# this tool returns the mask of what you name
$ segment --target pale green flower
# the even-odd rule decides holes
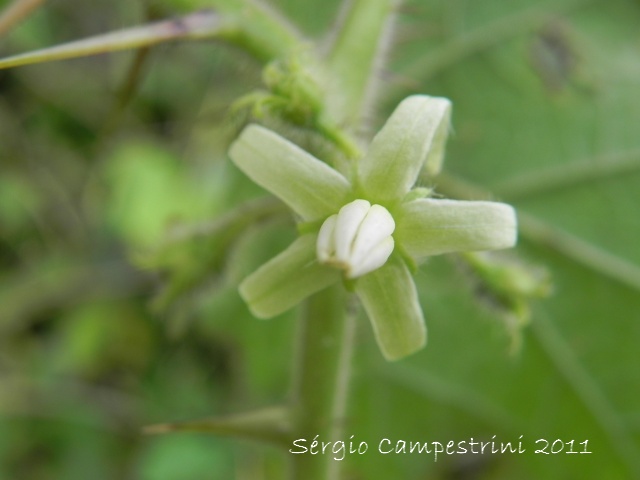
[[[494,250],[513,246],[516,241],[516,216],[512,207],[501,203],[481,201],[460,201],[425,198],[425,189],[411,190],[422,169],[433,175],[440,170],[448,130],[451,105],[447,99],[413,95],[402,102],[373,140],[366,155],[357,161],[357,168],[347,177],[272,131],[256,125],[248,126],[228,152],[232,160],[248,177],[284,201],[306,225],[316,225],[312,233],[303,234],[283,252],[262,266],[240,284],[240,293],[256,317],[268,318],[284,312],[312,294],[338,281],[347,280],[353,287],[372,323],[378,344],[387,359],[397,359],[419,350],[426,343],[426,329],[414,282],[408,265],[428,256],[460,251]]]

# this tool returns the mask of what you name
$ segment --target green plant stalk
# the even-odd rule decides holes
[[[292,25],[265,4],[256,1],[233,2],[218,2],[220,10],[228,20],[231,27],[220,33],[220,38],[245,50],[262,62],[266,63],[276,58],[284,58],[290,51],[303,48],[303,41],[300,35]]]
[[[341,439],[345,413],[355,320],[354,316],[346,313],[346,292],[340,284],[328,288],[312,296],[306,303],[304,317],[300,325],[298,351],[295,358],[294,385],[292,409],[293,439],[306,439],[305,444],[310,447],[315,438],[319,442],[332,442]],[[336,480],[340,478],[338,469],[341,463],[335,460],[330,452],[317,454],[312,454],[316,449],[305,453],[290,454],[292,463],[292,479],[297,480]],[[291,445],[290,449],[294,451],[298,450]]]
[[[14,0],[13,2],[4,8],[0,14],[0,36],[4,36],[6,34],[35,11],[39,7],[47,0]]]
[[[293,480],[340,480],[340,461],[335,460],[331,452],[317,453],[323,442],[342,440],[342,430],[346,409],[355,324],[355,316],[347,313],[347,294],[343,286],[339,284],[315,294],[306,303],[298,339],[294,378],[292,406],[292,420],[293,440],[304,439],[309,452],[296,454],[290,453]],[[358,157],[357,147],[341,140],[358,131],[375,94],[374,73],[379,66],[389,40],[389,25],[393,9],[397,4],[397,0],[354,0],[349,6],[336,34],[326,60],[330,78],[325,111],[330,125],[341,125],[345,130],[321,131],[342,147],[348,157]],[[319,443],[314,452],[311,448],[316,438]],[[299,451],[292,445],[290,450]]]
[[[213,11],[200,11],[172,20],[161,21],[146,25],[119,30],[26,53],[5,58],[0,61],[0,68],[5,69],[19,66],[100,54],[110,52],[147,47],[174,40],[213,38],[223,36],[230,27],[226,20]]]
[[[290,436],[290,431],[288,410],[281,406],[277,406],[239,414],[184,422],[157,424],[144,427],[142,431],[146,434],[151,435],[163,434],[175,432],[199,432],[208,433],[224,437],[234,437],[263,442],[281,447],[286,446]]]
[[[277,57],[285,56],[291,49],[300,48],[301,42],[293,28],[267,9],[252,4],[242,9],[234,7],[219,11],[215,10],[201,10],[176,19],[162,21],[112,32],[5,58],[0,59],[0,69],[87,56],[111,52],[150,47],[165,42],[181,40],[199,40],[214,39],[226,41],[242,48],[260,60],[265,62]]]
[[[366,109],[375,95],[375,73],[380,67],[391,38],[392,13],[399,2],[395,0],[353,0],[346,13],[339,33],[334,37],[332,47],[326,59],[332,79],[330,90],[332,94],[328,100],[327,108],[333,123],[355,127],[360,125]]]

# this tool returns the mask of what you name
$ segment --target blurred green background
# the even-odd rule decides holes
[[[69,479],[284,479],[285,456],[270,447],[200,434],[140,435],[143,425],[201,418],[278,404],[287,396],[295,311],[268,322],[253,319],[235,291],[239,279],[287,245],[295,232],[289,217],[256,221],[225,238],[207,234],[161,247],[171,226],[196,221],[209,222],[244,200],[263,194],[227,162],[225,152],[241,121],[228,111],[232,102],[260,86],[260,66],[242,51],[213,41],[164,45],[145,52],[130,52],[0,71],[0,479]],[[426,350],[395,364],[384,363],[365,318],[360,321],[346,439],[369,442],[367,455],[350,455],[344,463],[347,479],[640,479],[640,213],[640,2],[629,0],[412,0],[398,11],[397,36],[384,69],[379,72],[381,100],[369,122],[374,132],[401,98],[415,92],[450,97],[454,106],[453,128],[439,191],[481,198],[487,193],[517,206],[522,224],[520,245],[506,256],[550,272],[554,293],[532,304],[531,324],[523,329],[520,349],[511,350],[513,320],[454,257],[435,257],[420,269],[417,278],[430,336]],[[92,1],[60,0],[47,4],[2,40],[0,51],[4,56],[210,6],[205,0]],[[526,453],[507,455],[458,455],[376,454],[381,438],[410,441],[491,440],[523,442]],[[338,1],[270,1],[311,39],[322,39],[339,10]],[[562,440],[565,450],[556,454],[534,454],[537,439]],[[591,454],[565,454],[572,439],[577,445],[587,440]]]

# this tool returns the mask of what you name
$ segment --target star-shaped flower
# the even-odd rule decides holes
[[[426,343],[426,327],[409,265],[429,256],[459,251],[493,250],[511,247],[516,243],[516,216],[512,207],[502,203],[482,201],[461,201],[427,198],[428,190],[412,187],[423,168],[433,175],[440,169],[449,123],[451,104],[447,99],[416,95],[407,98],[400,104],[372,142],[365,156],[358,160],[351,172],[343,174],[272,131],[256,125],[248,125],[231,148],[229,154],[234,163],[252,180],[278,197],[291,208],[310,231],[301,235],[283,252],[262,266],[241,283],[240,292],[253,314],[260,318],[269,318],[288,310],[310,295],[344,279],[353,287],[372,323],[376,338],[384,356],[390,360],[401,358],[421,348]]]

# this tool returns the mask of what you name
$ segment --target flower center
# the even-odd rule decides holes
[[[318,238],[316,251],[319,262],[344,270],[347,278],[356,278],[379,268],[386,263],[394,248],[394,240],[392,234],[395,228],[395,222],[388,210],[380,205],[372,205],[366,200],[358,199],[342,207],[338,214],[328,217],[321,227]]]

